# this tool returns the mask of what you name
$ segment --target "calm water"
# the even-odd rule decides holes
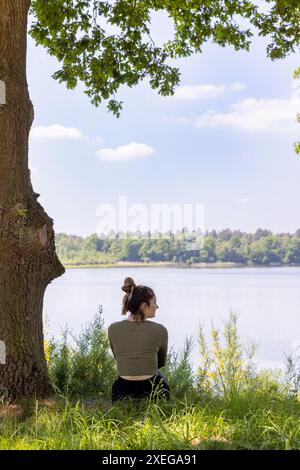
[[[186,336],[194,337],[194,346],[191,358],[195,367],[198,356],[197,333],[201,321],[208,338],[212,319],[215,327],[222,329],[225,320],[227,320],[231,309],[239,313],[238,328],[243,342],[254,341],[258,346],[256,360],[259,367],[283,367],[285,359],[284,353],[288,354],[300,344],[300,268],[250,268],[228,269],[198,269],[152,268],[144,268],[68,269],[64,276],[52,282],[47,288],[44,305],[44,313],[48,324],[46,329],[48,334],[59,338],[62,329],[67,325],[74,333],[78,333],[83,325],[92,318],[101,303],[106,326],[123,318],[120,314],[123,294],[120,288],[126,276],[131,276],[138,283],[148,285],[154,289],[157,296],[159,308],[157,312],[155,321],[162,323],[168,328],[169,334],[170,346],[174,345],[178,351],[183,345]]]

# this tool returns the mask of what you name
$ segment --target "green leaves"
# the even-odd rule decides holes
[[[261,13],[255,2],[246,0],[118,0],[113,1],[85,0],[31,0],[31,13],[36,17],[29,32],[35,41],[47,49],[48,53],[56,57],[61,63],[61,69],[54,73],[53,78],[65,83],[68,88],[75,88],[80,80],[86,87],[85,93],[96,107],[104,100],[108,100],[107,109],[119,118],[123,103],[115,99],[117,92],[121,85],[134,86],[148,76],[151,87],[163,96],[173,95],[180,80],[180,70],[167,64],[168,59],[187,57],[196,52],[201,52],[203,44],[210,41],[218,44],[223,47],[230,45],[237,50],[243,49],[248,50],[253,32],[253,26],[257,27],[260,35],[272,37],[272,42],[268,45],[267,53],[273,59],[284,57],[299,45],[299,0],[266,0],[271,6],[269,13]],[[153,11],[164,11],[174,23],[174,36],[165,42],[162,47],[157,47],[151,37],[151,15]]]
[[[284,58],[289,54],[296,51],[300,44],[300,0],[264,0],[271,5],[270,11],[266,14],[261,14],[256,17],[254,23],[259,30],[259,35],[264,36],[269,36],[272,38],[272,42],[267,46],[267,54],[272,60]]]

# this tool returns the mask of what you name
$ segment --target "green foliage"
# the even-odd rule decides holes
[[[133,238],[129,235],[129,239],[109,238],[101,238],[94,234],[85,238],[68,235],[61,233],[56,235],[56,247],[58,255],[63,264],[70,265],[100,265],[119,262],[157,262],[194,263],[213,263],[220,262],[235,263],[239,265],[277,266],[282,265],[300,265],[300,237],[297,233],[293,234],[273,234],[267,230],[258,229],[254,234],[244,233],[238,230],[234,231],[227,229],[219,232],[213,231],[205,233],[203,246],[190,250],[187,239],[195,241],[196,237],[195,233],[187,234],[182,239],[176,238],[174,234],[170,234],[168,238],[161,237],[156,239],[146,238]]]
[[[191,399],[192,396],[195,395],[193,385],[194,387],[194,376],[190,362],[190,356],[192,345],[192,338],[186,338],[182,352],[175,351],[174,347],[169,351],[166,364],[162,370],[163,373],[166,377],[170,387],[172,397],[179,399],[187,398]]]
[[[251,361],[255,353],[255,348],[253,345],[250,350],[246,350],[241,345],[237,329],[237,315],[231,311],[229,319],[225,324],[224,336],[225,344],[223,347],[221,344],[219,331],[213,327],[211,331],[212,345],[211,351],[209,348],[206,341],[202,326],[200,326],[199,337],[199,341],[200,357],[198,373],[198,388],[200,393],[203,394],[222,396],[226,399],[233,400],[249,391],[252,385],[254,376],[254,369]]]
[[[253,26],[257,28],[260,35],[271,36],[272,41],[267,50],[272,59],[281,58],[294,51],[299,44],[299,0],[267,0],[271,5],[269,13],[260,13],[257,2],[246,0],[162,0],[107,1],[93,0],[31,0],[31,12],[35,18],[29,31],[33,39],[61,62],[62,67],[52,76],[72,90],[79,82],[83,82],[86,88],[85,92],[96,107],[104,100],[108,100],[107,109],[119,118],[123,103],[116,100],[116,94],[121,85],[134,86],[147,77],[152,88],[157,90],[160,95],[165,96],[174,94],[175,88],[180,82],[180,72],[178,68],[168,65],[166,60],[190,55],[201,50],[204,43],[211,41],[223,47],[229,45],[238,50],[243,49],[248,50],[253,32]],[[151,16],[154,11],[164,11],[173,22],[174,37],[166,41],[162,47],[157,47],[151,36]]]
[[[211,263],[215,262],[217,260],[216,251],[215,253],[216,246],[216,242],[215,238],[208,235],[204,238],[204,243],[203,247],[200,252],[200,260],[204,262]]]
[[[250,259],[255,264],[261,265],[280,264],[282,263],[281,250],[281,240],[274,235],[268,235],[254,242],[251,246]]]
[[[285,375],[286,381],[289,385],[289,393],[293,396],[300,398],[300,352],[299,348],[291,354],[286,357],[286,368]]]
[[[300,7],[299,0],[265,0],[267,4],[271,4],[268,12],[261,14],[255,18],[254,24],[258,27],[259,35],[266,37],[271,35],[272,41],[268,46],[267,49],[268,56],[272,59],[279,59],[284,58],[289,54],[296,51],[298,49],[300,42],[300,30],[299,26],[300,18]]]
[[[285,256],[285,260],[286,264],[300,264],[300,239],[295,237],[288,242],[288,243]]]
[[[109,344],[107,334],[104,328],[104,321],[102,317],[102,306],[100,306],[98,312],[93,319],[83,330],[81,334],[77,337],[72,336],[67,329],[63,334],[61,341],[50,341],[49,350],[50,348],[49,367],[50,376],[59,393],[73,397],[83,397],[87,398],[91,397],[110,396],[111,385],[116,375],[115,362],[110,352]],[[71,345],[69,340],[70,336],[75,344]]]

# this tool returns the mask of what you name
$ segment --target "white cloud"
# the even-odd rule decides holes
[[[246,85],[237,82],[230,85],[221,84],[221,85],[206,84],[200,85],[187,85],[179,87],[176,91],[172,98],[179,99],[188,100],[203,99],[201,100],[211,99],[215,99],[220,97],[224,95],[227,90],[236,92],[241,91],[246,89]]]
[[[38,126],[33,128],[30,135],[34,138],[41,139],[81,139],[83,136],[82,131],[76,128],[72,127],[67,127],[60,125],[54,124],[56,125],[44,126]]]
[[[97,151],[97,155],[101,161],[107,161],[111,162],[120,161],[127,161],[135,159],[142,158],[146,157],[154,153],[154,149],[146,144],[142,143],[132,142],[126,145],[120,146],[116,148],[107,148]]]
[[[248,203],[249,201],[249,199],[247,198],[239,198],[241,199],[237,199],[236,202],[238,203],[245,204],[243,203]]]
[[[95,143],[101,144],[105,142],[105,139],[101,137],[96,137],[95,139]]]
[[[171,120],[169,121],[176,123],[187,123],[191,121],[192,120],[185,117],[173,117],[167,120]]]
[[[196,118],[194,122],[197,127],[220,127],[225,126],[241,130],[258,132],[273,131],[290,131],[296,128],[296,115],[300,108],[300,96],[297,96],[297,92],[294,92],[290,98],[272,99],[262,99],[248,98],[233,104],[229,108],[228,112],[219,113],[214,110],[210,110]]]
[[[237,82],[233,83],[233,84],[229,86],[229,90],[232,91],[238,92],[241,91],[245,90],[247,88],[245,84]]]
[[[188,100],[201,99],[206,99],[217,98],[223,95],[226,89],[226,85],[214,85],[208,84],[206,85],[182,86],[178,88],[173,96],[173,98]]]

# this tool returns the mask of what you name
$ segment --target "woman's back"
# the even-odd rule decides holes
[[[168,333],[166,328],[161,324],[151,321],[136,322],[127,320],[123,320],[109,325],[108,334],[111,347],[117,361],[118,376],[125,376],[150,375],[156,375],[159,368],[164,366],[166,360],[168,344]]]
[[[132,278],[126,277],[122,289],[125,293],[122,305],[122,314],[130,313],[128,319],[111,324],[108,329],[108,335],[111,348],[117,362],[118,378],[112,385],[112,403],[126,397],[139,398],[146,397],[159,390],[162,397],[169,399],[170,387],[158,369],[164,366],[166,361],[168,342],[168,333],[166,328],[162,325],[153,321],[148,321],[149,318],[154,318],[158,307],[155,294],[152,288],[142,285],[136,285]]]

